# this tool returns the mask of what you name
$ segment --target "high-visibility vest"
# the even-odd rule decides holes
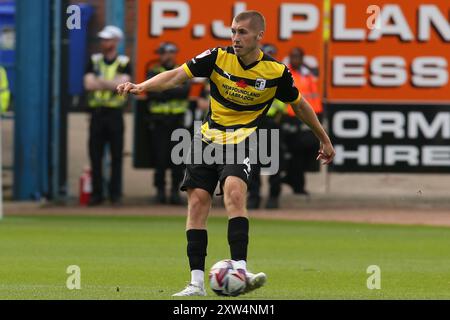
[[[8,108],[10,100],[10,95],[9,84],[6,72],[4,68],[0,66],[0,112],[5,112]]]
[[[94,68],[94,72],[99,76],[105,80],[113,81],[118,74],[119,67],[125,67],[129,62],[129,58],[126,56],[119,55],[113,63],[109,64],[105,63],[103,54],[93,54],[91,58]],[[110,90],[97,90],[89,93],[88,100],[89,107],[94,108],[99,107],[122,108],[126,103],[126,97],[118,95],[117,92]]]
[[[301,71],[291,68],[293,67],[289,65],[289,69],[293,77],[295,85],[301,93],[304,98],[310,103],[316,114],[319,114],[323,112],[323,108],[320,94],[318,88],[317,79],[310,71],[303,67]],[[287,115],[294,117],[295,114],[291,106],[289,104],[287,111]]]
[[[151,114],[168,115],[179,115],[185,113],[189,107],[189,101],[186,97],[186,99],[172,99],[165,101],[160,101],[151,99],[148,107]],[[160,65],[158,65],[151,69],[154,74],[158,74],[167,71],[167,69]]]

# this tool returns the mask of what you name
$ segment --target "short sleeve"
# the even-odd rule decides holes
[[[213,49],[209,49],[198,55],[194,58],[183,64],[183,68],[186,72],[190,78],[196,77],[200,77],[209,78],[212,72],[217,58],[218,51],[217,47]]]
[[[286,65],[282,76],[280,79],[275,97],[280,100],[286,103],[295,103],[300,100],[302,96],[298,89],[295,86],[293,77]]]

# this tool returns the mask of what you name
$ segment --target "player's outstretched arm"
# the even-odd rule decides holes
[[[98,77],[93,73],[87,73],[84,77],[84,86],[87,91],[106,90],[114,90],[118,87],[117,86],[123,83],[130,81],[130,76],[127,74],[121,74],[117,75],[115,79],[111,80],[108,80],[102,79]]]
[[[136,84],[130,82],[126,82],[121,84],[117,86],[117,92],[121,95],[125,95],[129,93],[133,94],[138,95],[145,92],[158,92],[163,91],[174,88],[188,80],[189,78],[186,72],[182,67],[178,67],[178,68],[161,73],[149,79],[142,83]]]
[[[291,105],[297,117],[302,121],[309,126],[321,143],[319,153],[317,160],[323,160],[323,164],[327,164],[331,163],[335,155],[335,151],[328,135],[322,126],[315,113],[313,109],[307,101],[302,97],[298,103]]]

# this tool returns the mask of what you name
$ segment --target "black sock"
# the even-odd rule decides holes
[[[187,240],[188,244],[187,245],[187,253],[189,260],[190,267],[191,271],[194,270],[203,270],[204,272],[205,266],[205,258],[207,254],[207,247],[208,239],[206,230],[199,230],[191,229],[186,232]]]
[[[244,217],[237,217],[229,220],[228,227],[228,240],[230,247],[231,259],[236,261],[241,260],[247,260],[247,250],[249,239],[249,222],[248,218]]]

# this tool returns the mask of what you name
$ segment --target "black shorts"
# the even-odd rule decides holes
[[[187,192],[187,189],[200,188],[205,190],[213,196],[215,190],[218,182],[220,182],[220,192],[218,195],[223,195],[223,184],[228,176],[234,176],[241,179],[248,185],[252,166],[250,162],[250,150],[245,141],[235,145],[223,145],[212,143],[207,143],[203,141],[199,135],[195,135],[190,148],[189,155],[186,161],[186,168],[184,178],[180,189]],[[229,152],[231,147],[235,152]],[[210,155],[213,157],[208,157]]]

